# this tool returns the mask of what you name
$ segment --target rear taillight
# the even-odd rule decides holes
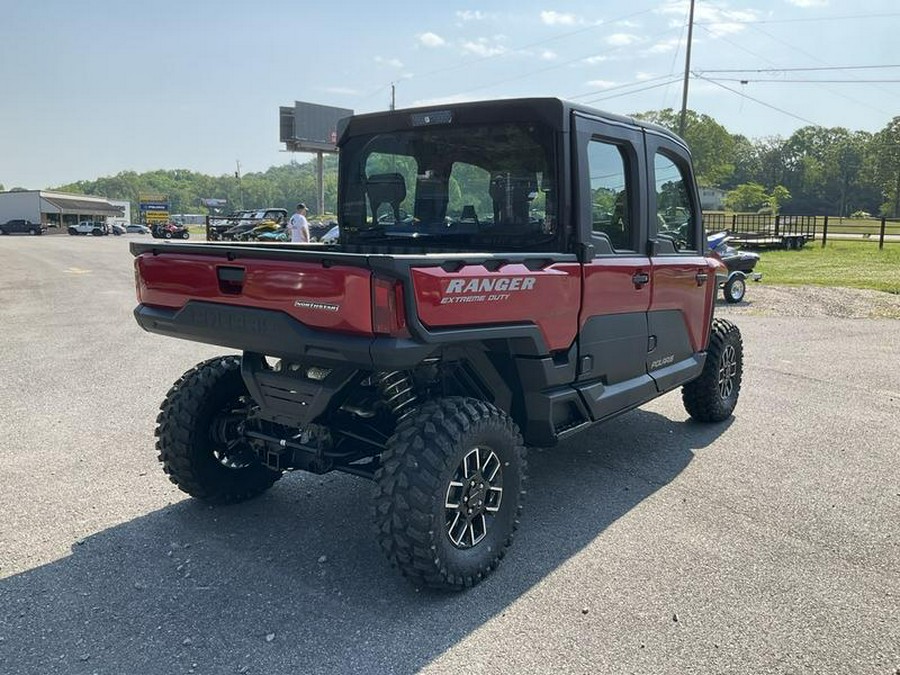
[[[403,288],[400,281],[373,276],[372,289],[372,320],[373,330],[376,334],[389,335],[395,337],[408,337],[409,333],[406,323]]]
[[[141,281],[139,268],[139,264],[140,258],[136,257],[134,260],[134,271],[135,289],[137,301],[139,304],[142,302],[141,297]]]

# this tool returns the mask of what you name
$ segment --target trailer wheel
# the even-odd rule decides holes
[[[472,398],[448,397],[427,402],[401,422],[382,456],[382,467],[377,471],[373,508],[378,540],[389,560],[416,585],[449,590],[460,590],[478,584],[497,567],[511,543],[519,522],[526,466],[524,446],[518,428],[509,416],[492,405]]]
[[[703,370],[700,376],[683,387],[682,392],[683,403],[686,410],[693,419],[703,422],[719,422],[728,418],[732,413],[738,401],[742,378],[743,355],[741,334],[738,328],[730,321],[716,318],[713,322],[709,345]]]
[[[742,276],[736,275],[728,279],[724,285],[723,290],[724,299],[729,303],[737,303],[743,300],[746,290],[746,281]]]
[[[156,429],[158,457],[172,482],[191,496],[213,503],[235,503],[252,498],[268,489],[282,474],[263,466],[238,432],[238,426],[245,420],[253,405],[240,372],[241,358],[234,355],[206,360],[185,373],[171,388],[161,406]]]

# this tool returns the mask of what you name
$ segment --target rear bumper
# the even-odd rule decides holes
[[[200,301],[189,301],[180,309],[161,308],[140,304],[133,310],[137,323],[148,332],[292,360],[331,366],[346,365],[368,370],[388,370],[412,368],[436,350],[436,346],[405,339],[377,336],[352,335],[310,328],[283,312]]]

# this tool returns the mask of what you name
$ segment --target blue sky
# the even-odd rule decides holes
[[[302,100],[366,112],[388,108],[391,82],[396,83],[397,107],[516,96],[560,96],[623,114],[680,105],[683,72],[688,0],[649,0],[576,2],[532,1],[466,3],[230,1],[213,3],[167,0],[139,3],[128,0],[0,0],[0,184],[34,189],[131,170],[184,168],[218,175],[233,172],[238,159],[244,173],[291,161],[278,144],[278,107]],[[692,69],[718,81],[692,79],[689,106],[718,119],[731,131],[749,136],[787,135],[808,123],[877,131],[900,112],[900,83],[861,80],[900,80],[900,69],[710,73],[722,69],[771,69],[900,64],[900,5],[894,0],[697,0]],[[852,81],[826,83],[786,82],[799,79]],[[739,96],[741,92],[781,111]]]

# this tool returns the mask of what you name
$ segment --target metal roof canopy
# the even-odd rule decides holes
[[[124,208],[119,206],[114,205],[105,200],[85,199],[76,196],[70,197],[62,197],[57,195],[49,196],[45,194],[41,194],[41,199],[64,211],[75,211],[84,213],[97,214],[106,213],[120,215],[124,215]]]

